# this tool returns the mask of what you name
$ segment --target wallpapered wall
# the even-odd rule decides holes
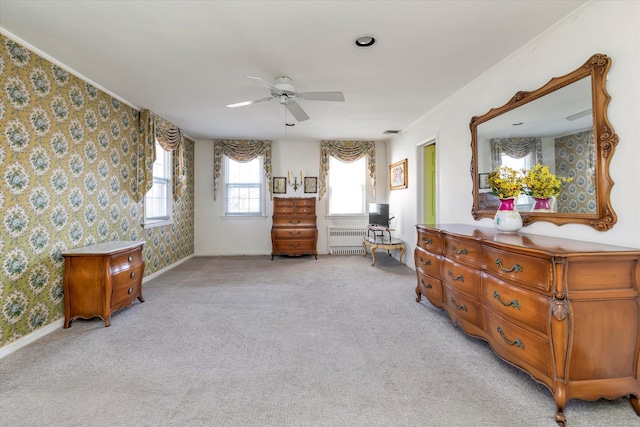
[[[194,253],[194,175],[194,141],[185,140],[185,156],[187,171],[187,187],[174,204],[174,225],[143,229],[144,208],[142,201],[133,200],[137,172],[138,112],[4,36],[0,35],[0,165],[0,336],[0,347],[62,317],[64,313],[62,282],[65,261],[60,253],[67,249],[113,240],[144,240],[145,275],[155,272],[189,255]]]
[[[596,212],[595,163],[595,145],[593,131],[585,131],[561,137],[555,139],[556,173],[561,176],[574,178],[571,182],[562,186],[561,192],[558,196],[558,212],[592,214]]]

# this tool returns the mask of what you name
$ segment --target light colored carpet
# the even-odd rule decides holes
[[[555,405],[550,392],[524,373],[497,358],[485,342],[469,337],[452,325],[448,317],[427,302],[415,303],[415,272],[380,251],[375,268],[370,266],[370,257],[350,256],[288,257],[195,257],[143,286],[146,301],[114,314],[109,329],[98,319],[74,321],[70,329],[59,330],[0,360],[0,426],[461,426],[554,426]],[[572,401],[565,407],[569,426],[640,426],[640,421],[626,398],[593,402]]]

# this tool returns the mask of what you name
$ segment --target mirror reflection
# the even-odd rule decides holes
[[[570,182],[562,186],[560,193],[551,203],[551,212],[582,214],[595,214],[597,206],[595,163],[596,148],[593,136],[593,119],[591,95],[591,77],[587,76],[573,83],[496,117],[477,126],[477,146],[478,172],[480,176],[480,189],[481,209],[488,209],[497,207],[499,203],[497,197],[493,196],[484,179],[488,173],[500,166],[505,165],[517,170],[528,170],[539,164],[548,166],[550,171],[559,177],[572,178]],[[518,200],[518,209],[522,212],[531,211],[534,205],[533,197],[522,194]]]
[[[519,91],[505,105],[490,109],[485,115],[472,117],[470,124],[472,157],[470,170],[473,184],[473,201],[472,214],[475,219],[494,217],[500,202],[492,193],[488,183],[489,173],[501,166],[531,171],[538,165],[540,171],[548,168],[547,176],[554,175],[563,182],[558,193],[556,186],[545,188],[541,181],[528,181],[525,190],[533,196],[539,196],[534,200],[526,195],[519,196],[518,207],[525,226],[537,221],[547,221],[560,225],[570,223],[585,224],[605,232],[616,223],[617,217],[610,203],[610,196],[613,182],[609,173],[609,166],[618,139],[607,117],[607,109],[610,97],[606,89],[606,78],[612,59],[602,54],[593,54],[582,66],[563,76],[551,78],[548,83],[531,92]],[[557,194],[551,203],[544,193]],[[530,187],[530,183],[542,184],[535,189]]]

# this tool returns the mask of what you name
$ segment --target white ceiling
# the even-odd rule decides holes
[[[183,128],[186,134],[195,139],[231,138],[305,141],[327,139],[384,140],[386,129],[403,130],[459,89],[586,2],[582,1],[191,1],[116,1],[0,0],[0,26],[6,35],[17,37],[115,95],[137,107],[150,109]],[[275,76],[290,76],[298,91],[343,91],[346,102],[299,101],[311,119],[284,129],[285,107],[273,101],[232,109],[224,105],[269,96],[267,89],[247,79],[246,74],[274,82]],[[379,42],[369,49],[356,48],[352,41],[362,34],[374,35]]]

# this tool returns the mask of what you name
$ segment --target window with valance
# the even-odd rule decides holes
[[[135,200],[141,200],[153,185],[153,165],[156,159],[155,144],[156,140],[164,150],[174,152],[173,159],[173,193],[176,198],[180,196],[186,185],[186,177],[184,153],[184,137],[181,129],[149,110],[141,110],[139,117],[139,128],[140,138],[138,150],[137,184],[135,194]]]
[[[376,180],[375,149],[375,142],[371,141],[321,141],[320,170],[318,192],[318,198],[321,199],[327,190],[327,179],[329,172],[329,157],[333,157],[344,162],[353,162],[367,155],[367,167],[373,190],[373,197],[375,200],[376,194]]]
[[[533,137],[527,138],[503,138],[490,140],[491,154],[491,166],[493,170],[502,165],[502,155],[505,154],[514,159],[521,159],[530,156],[533,165],[538,163],[542,164],[542,143],[541,138]]]
[[[271,183],[272,169],[272,162],[271,158],[272,144],[271,140],[214,140],[214,176],[213,180],[214,194],[214,201],[216,198],[216,194],[222,171],[223,159],[223,154],[238,162],[248,162],[260,156],[263,158],[263,169],[267,183]],[[271,185],[267,186],[271,196]]]

